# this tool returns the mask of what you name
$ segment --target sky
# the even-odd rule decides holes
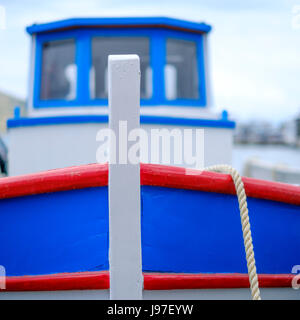
[[[1,16],[1,7],[5,9],[4,29],[0,29],[0,90],[25,99],[27,95],[28,72],[30,48],[30,38],[25,31],[25,27],[34,23],[40,23],[74,17],[133,16],[165,16],[184,19],[199,22],[205,22],[212,25],[213,29],[209,37],[209,59],[213,97],[214,110],[219,111],[226,109],[233,118],[241,121],[266,120],[277,123],[291,119],[300,114],[300,0],[187,0],[183,1],[171,0],[70,0],[0,0],[0,18]],[[4,22],[0,20],[0,27]]]

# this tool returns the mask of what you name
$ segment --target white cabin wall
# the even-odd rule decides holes
[[[13,176],[23,174],[38,172],[58,168],[92,163],[96,163],[96,152],[98,144],[96,141],[96,134],[98,130],[107,126],[107,124],[99,124],[87,123],[85,124],[69,124],[23,127],[9,129],[9,139],[8,167],[9,175]]]
[[[233,139],[233,129],[217,128],[219,129],[213,128],[205,128],[204,133],[204,148],[205,152],[204,159],[205,166],[209,166],[219,164],[227,164],[232,165]]]
[[[211,119],[220,120],[220,114],[214,113],[210,109],[204,108],[198,108],[186,106],[173,106],[159,105],[157,106],[142,106],[140,110],[140,114],[143,115],[158,116],[192,118]],[[107,106],[79,106],[72,108],[67,107],[51,108],[41,108],[29,109],[30,113],[30,117],[53,117],[62,116],[85,115],[108,115],[108,110]]]
[[[82,124],[66,124],[33,126],[12,128],[9,129],[9,144],[8,165],[9,175],[12,176],[77,165],[87,164],[96,162],[96,151],[100,144],[96,139],[96,133],[103,128],[107,128],[107,123],[84,123]],[[216,128],[204,128],[204,166],[221,163],[231,164],[232,146],[232,129]],[[186,129],[196,129],[196,127],[184,126],[148,125],[140,125],[149,133],[151,128],[164,128],[171,129],[175,128]]]

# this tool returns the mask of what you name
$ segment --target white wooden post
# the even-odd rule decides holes
[[[127,154],[130,146],[134,142],[127,142],[128,133],[133,129],[139,128],[140,124],[140,64],[138,55],[110,55],[108,59],[109,105],[109,128],[115,133],[116,139],[116,144],[115,146],[111,138],[110,149],[116,147],[116,163],[112,163],[113,157],[110,151],[109,176],[109,251],[110,273],[110,299],[142,299],[143,279],[142,272],[141,249],[140,197],[140,165],[129,163]],[[123,127],[127,122],[127,132]],[[120,129],[120,120],[122,125]]]

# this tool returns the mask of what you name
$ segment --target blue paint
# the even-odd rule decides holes
[[[155,49],[160,53],[156,60],[158,64],[157,69],[159,69],[160,75],[159,81],[156,79],[154,79],[154,86],[157,81],[158,83],[154,90],[158,91],[158,92],[162,91],[160,94],[159,99],[155,100],[155,104],[160,105],[184,106],[195,107],[206,107],[206,94],[205,67],[204,54],[203,43],[203,39],[202,35],[197,35],[189,33],[184,33],[176,31],[163,30],[159,32],[159,38],[160,42],[156,44]],[[165,96],[164,79],[164,67],[166,63],[166,44],[168,38],[173,39],[178,39],[191,41],[195,42],[196,46],[198,77],[198,81],[199,99],[184,99],[180,98],[172,100],[167,100]]]
[[[53,31],[60,29],[70,28],[77,27],[89,27],[102,26],[104,27],[114,25],[143,26],[153,26],[157,25],[181,28],[187,29],[192,32],[202,32],[207,33],[211,31],[212,27],[204,23],[199,23],[164,17],[123,17],[119,18],[75,18],[58,21],[42,24],[35,24],[26,28],[26,29],[29,34],[46,32]]]
[[[31,126],[52,125],[67,124],[90,123],[108,123],[108,115],[82,115],[80,116],[66,116],[48,117],[30,118],[8,119],[7,122],[7,128],[26,127]]]
[[[75,115],[73,116],[42,117],[27,118],[9,119],[7,121],[7,128],[26,127],[34,126],[51,125],[69,124],[90,123],[108,123],[108,115]],[[224,128],[233,129],[235,126],[235,122],[227,120],[201,119],[167,117],[163,116],[155,116],[141,115],[141,124],[173,125],[184,126],[207,127],[220,128]]]
[[[145,115],[141,116],[141,123],[144,124],[157,124],[170,125],[187,126],[204,127],[223,128],[227,128],[231,129],[235,128],[235,122],[233,121],[227,121],[211,119],[206,119],[194,118],[196,119],[188,118],[177,118],[173,117],[155,116],[148,116]]]
[[[139,27],[135,29],[117,28],[106,28],[108,29],[95,28],[95,24],[88,21],[98,21],[98,19],[83,19],[82,25],[79,21],[78,27],[89,26],[90,28],[63,30],[56,32],[39,33],[37,30],[32,32],[37,33],[36,38],[35,64],[34,79],[33,108],[37,109],[41,108],[70,107],[100,106],[106,106],[108,103],[107,99],[91,99],[89,89],[89,74],[92,63],[91,50],[91,46],[92,38],[96,36],[107,37],[137,36],[150,38],[150,63],[153,75],[152,80],[153,96],[148,99],[141,99],[141,106],[153,106],[162,105],[183,106],[206,107],[205,70],[203,46],[203,35],[181,31],[142,27],[148,23],[141,23]],[[75,52],[75,56],[77,67],[77,95],[75,99],[71,101],[67,100],[41,100],[40,96],[42,68],[42,49],[45,42],[65,39],[74,39],[76,47]],[[167,38],[173,38],[194,41],[197,47],[198,76],[199,80],[199,99],[185,99],[167,100],[165,96],[164,69],[166,57],[166,42]],[[57,24],[62,25],[76,23],[77,19],[72,19],[59,22],[45,25],[32,26],[33,30],[41,28],[45,31]],[[151,18],[146,18],[146,21],[158,23],[161,19]],[[119,19],[113,19],[108,21],[116,21],[115,26],[118,26]],[[131,20],[120,18],[123,23]],[[101,24],[102,18],[96,25]],[[104,19],[104,24],[108,19]],[[195,25],[202,25],[196,23]]]
[[[228,111],[227,110],[223,110],[222,113],[222,120],[228,120]]]
[[[107,187],[100,187],[0,200],[0,265],[4,265],[8,276],[19,275],[30,275],[85,271],[108,270],[108,196]],[[170,188],[141,186],[142,248],[143,271],[156,272],[214,273],[246,273],[247,271],[238,204],[236,196]],[[299,264],[300,258],[300,206],[296,206],[267,200],[248,198],[249,212],[258,273],[275,274],[290,273],[293,266]]]
[[[142,258],[144,271],[157,272],[214,273],[247,273],[247,269],[243,241],[238,204],[236,196],[221,194],[146,186],[142,186]],[[291,273],[292,267],[299,264],[300,258],[300,207],[282,203],[252,198],[248,198],[248,202],[253,241],[258,273],[274,274]]]
[[[31,196],[2,200],[0,202],[0,264],[5,267],[7,276],[30,275],[85,271],[108,270],[108,196],[107,187],[100,187]]]
[[[76,102],[80,105],[84,105],[90,98],[90,69],[92,64],[91,47],[91,40],[89,36],[85,33],[79,33],[77,40],[77,50],[76,61],[78,73],[77,74],[77,93]]]
[[[205,69],[204,50],[204,46],[203,41],[204,43],[203,37],[202,37],[198,39],[197,44],[197,54],[198,74],[198,81],[199,99],[197,100],[201,101],[201,103],[204,107],[207,103],[206,88],[206,81],[205,76],[207,72]]]
[[[152,101],[159,105],[159,101],[163,101],[165,96],[164,68],[165,64],[166,48],[165,38],[162,32],[156,30],[151,38],[150,43],[150,54],[151,58],[152,76]]]
[[[17,119],[21,117],[21,110],[19,106],[16,106],[14,109],[14,118]]]

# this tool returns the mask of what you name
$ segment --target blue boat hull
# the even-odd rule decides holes
[[[53,192],[36,192],[21,196],[4,198],[0,202],[0,265],[4,266],[8,277],[32,275],[46,275],[66,273],[105,271],[109,269],[108,252],[109,247],[108,204],[108,185],[88,186]],[[166,186],[147,183],[141,187],[142,255],[142,264],[144,273],[198,274],[242,274],[247,275],[247,270],[238,204],[236,196],[232,194]],[[248,204],[258,275],[282,275],[291,274],[292,268],[300,263],[300,205],[253,197],[248,197]]]

